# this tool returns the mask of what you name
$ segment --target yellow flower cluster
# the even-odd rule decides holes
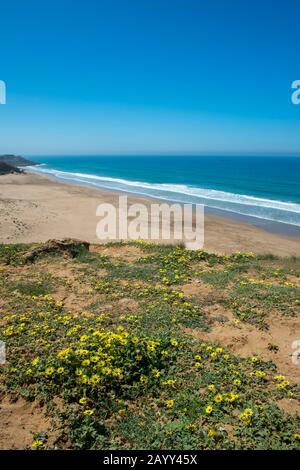
[[[248,408],[244,410],[244,412],[239,415],[240,419],[242,420],[243,424],[248,425],[251,423],[251,419],[253,415],[253,410],[250,408]]]
[[[287,380],[285,380],[281,382],[276,385],[277,388],[280,389],[284,389],[290,385],[290,382]]]

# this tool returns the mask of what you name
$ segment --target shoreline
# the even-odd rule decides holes
[[[22,175],[8,175],[0,177],[0,243],[20,243],[41,242],[53,238],[64,238],[69,237],[85,239],[91,243],[105,243],[96,237],[96,225],[99,220],[96,216],[96,207],[103,202],[115,204],[121,192],[115,192],[86,185],[59,181],[58,179],[27,172]],[[204,250],[214,252],[228,254],[234,251],[252,251],[258,254],[273,254],[282,256],[299,255],[300,251],[300,241],[298,237],[289,235],[271,232],[265,227],[259,227],[255,224],[216,214],[205,208],[205,237]],[[127,193],[129,203],[142,202],[148,207],[154,200],[157,204],[159,199]]]
[[[217,208],[205,205],[205,212],[208,214],[219,216],[223,218],[234,220],[247,223],[253,225],[266,231],[272,233],[296,237],[300,237],[300,226],[254,216],[255,215],[249,215],[243,214],[229,210]],[[34,175],[36,174],[67,185],[75,185],[90,188],[96,188],[102,191],[106,191],[122,195],[126,194],[133,197],[141,198],[156,201],[164,202],[168,204],[178,204],[182,205],[187,202],[180,201],[170,198],[164,198],[157,196],[144,194],[143,192],[139,193],[114,189],[110,189],[85,182],[65,179],[51,174],[44,174],[30,169],[29,173]]]
[[[84,158],[79,156],[73,160],[59,155],[58,157],[41,157],[37,166],[28,166],[28,171],[66,183],[86,185],[122,194],[127,193],[136,196],[182,204],[203,204],[208,213],[252,224],[273,233],[300,237],[299,185],[293,176],[300,171],[293,161],[285,182],[278,178],[278,174],[285,174],[286,164],[281,158],[278,164],[272,160],[269,177],[264,176],[269,164],[261,160],[238,160],[238,165],[229,159],[224,161],[219,156],[215,161],[210,158],[200,157],[190,160],[179,160],[170,165],[170,159],[162,158],[157,165],[152,158],[142,158],[138,165],[134,157],[129,155],[124,159],[119,156],[115,162],[110,158],[102,156]]]
[[[208,214],[210,214],[249,224],[257,227],[269,233],[289,236],[295,238],[300,238],[300,227],[295,225],[270,220],[246,215],[224,210],[207,207],[206,210]]]

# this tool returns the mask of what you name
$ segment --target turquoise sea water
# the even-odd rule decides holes
[[[144,195],[173,201],[199,203],[203,203],[207,208],[249,217],[254,217],[263,221],[279,222],[300,228],[300,157],[273,157],[185,156],[98,156],[57,156],[53,157],[30,157],[43,165],[31,167],[32,171],[51,176],[66,181],[80,183],[110,190]]]

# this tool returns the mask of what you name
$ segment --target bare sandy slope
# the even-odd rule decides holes
[[[106,191],[80,186],[65,184],[41,176],[30,174],[22,175],[8,175],[0,177],[0,242],[5,243],[34,242],[45,241],[52,238],[74,237],[96,243],[102,242],[96,237],[96,225],[100,219],[96,217],[96,209],[99,204],[104,202],[118,205],[118,194]],[[300,255],[300,239],[270,233],[251,225],[212,215],[205,215],[205,250],[223,253],[230,253],[234,251],[251,251],[262,254],[271,253],[283,256]],[[140,197],[128,197],[128,203],[139,202],[149,205],[151,201]]]

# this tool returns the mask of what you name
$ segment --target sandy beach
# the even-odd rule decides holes
[[[53,238],[73,237],[86,240],[92,243],[101,243],[96,234],[96,225],[99,220],[96,216],[96,209],[99,204],[104,202],[113,204],[117,206],[119,194],[83,186],[66,184],[38,175],[28,173],[21,175],[6,175],[0,177],[0,243],[20,243],[41,242]],[[270,233],[250,224],[232,220],[228,218],[205,214],[205,239],[204,250],[227,254],[236,251],[250,251],[260,254],[270,253],[282,256],[299,255],[300,251],[300,245],[299,238]],[[152,200],[134,196],[128,196],[128,204],[139,202],[149,205]]]

